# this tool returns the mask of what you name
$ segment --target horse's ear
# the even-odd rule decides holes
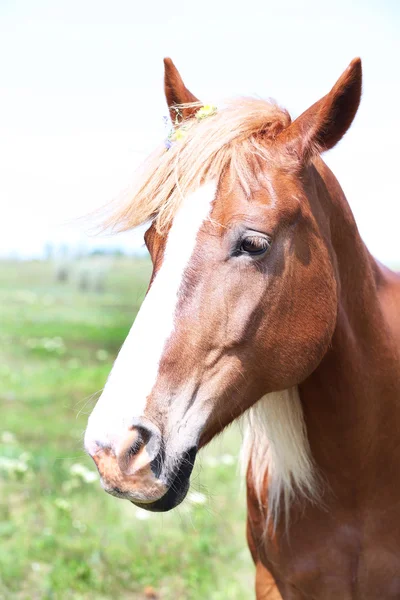
[[[199,101],[185,86],[179,72],[170,58],[164,58],[164,65],[165,69],[164,80],[164,86],[166,98],[172,121],[174,124],[178,116],[178,121],[189,118],[197,112],[198,107],[179,108],[179,112],[175,109],[178,105],[191,103]]]
[[[330,149],[339,141],[349,128],[357,111],[360,102],[362,85],[362,70],[360,58],[355,58],[341,76],[329,93],[300,115],[279,137],[289,148],[293,152],[298,155],[301,161],[306,161],[317,153]]]

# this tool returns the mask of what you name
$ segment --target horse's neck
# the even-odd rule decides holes
[[[369,253],[361,239],[350,209],[339,185],[329,170],[322,164],[317,166],[321,178],[318,185],[324,187],[325,201],[329,203],[331,241],[334,259],[337,265],[338,285],[338,310],[337,323],[330,348],[319,366],[305,382],[299,386],[311,449],[317,463],[326,473],[330,473],[341,482],[358,480],[360,486],[366,484],[361,473],[374,477],[374,469],[379,470],[388,457],[400,461],[400,376],[399,349],[391,332],[391,325],[382,309],[380,294],[381,287],[386,285],[384,275]]]

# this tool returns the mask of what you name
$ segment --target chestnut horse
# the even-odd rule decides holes
[[[400,277],[375,261],[363,243],[341,186],[319,155],[334,146],[350,127],[361,99],[361,60],[354,59],[330,92],[292,122],[288,113],[270,102],[250,98],[231,101],[218,110],[203,106],[185,86],[171,59],[165,59],[165,91],[175,129],[168,142],[149,159],[133,198],[109,220],[123,230],[150,221],[145,238],[154,266],[148,293],[89,420],[84,445],[95,461],[105,490],[150,511],[168,511],[185,498],[197,451],[242,414],[247,422],[243,454],[247,465],[248,541],[256,567],[256,595],[257,599],[400,599],[400,398]]]

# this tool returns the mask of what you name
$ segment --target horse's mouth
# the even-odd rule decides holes
[[[166,512],[171,510],[180,504],[184,499],[188,491],[190,482],[188,478],[185,482],[181,483],[179,489],[177,489],[174,487],[170,487],[166,494],[156,501],[148,503],[131,502],[136,506],[152,512]]]
[[[143,503],[130,501],[136,506],[152,512],[166,512],[171,510],[180,504],[185,498],[190,486],[190,477],[193,469],[197,451],[196,446],[184,454],[179,464],[173,473],[170,479],[168,490],[162,497],[155,501],[147,503]]]

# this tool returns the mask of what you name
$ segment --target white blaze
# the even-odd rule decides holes
[[[105,445],[116,443],[120,435],[124,435],[132,419],[144,415],[147,398],[156,382],[160,363],[165,345],[174,328],[174,317],[183,276],[195,248],[197,235],[202,224],[209,214],[216,192],[216,186],[213,182],[204,185],[184,199],[175,217],[168,235],[163,262],[139,311],[132,327],[118,355],[102,394],[90,416],[85,436],[85,446],[89,452],[95,440]]]

